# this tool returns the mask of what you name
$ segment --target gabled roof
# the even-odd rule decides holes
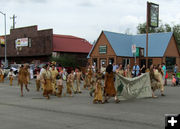
[[[104,34],[114,50],[117,56],[122,56],[133,57],[133,55],[131,51],[131,46],[134,44],[136,44],[136,47],[140,47],[144,48],[144,53],[146,53],[146,34],[130,35],[118,33],[111,32],[107,31],[103,31]],[[173,34],[172,32],[167,32],[163,33],[149,33],[148,38],[148,57],[163,57],[164,54],[166,50],[171,38]],[[88,56],[89,57],[90,53],[91,55],[91,51]],[[93,48],[95,45],[94,43],[94,45]]]
[[[53,34],[53,51],[56,52],[66,52],[81,53],[89,53],[92,47],[92,46],[89,42],[84,39],[78,37],[66,35],[61,35]]]

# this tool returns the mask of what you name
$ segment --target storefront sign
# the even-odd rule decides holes
[[[157,4],[151,3],[147,3],[150,4],[148,6],[149,10],[148,8],[149,12],[149,19],[148,17],[149,21],[149,26],[152,27],[158,27],[159,19],[159,5]]]
[[[4,37],[0,37],[0,42],[1,46],[4,46],[5,45],[5,41]]]
[[[29,46],[28,45],[28,38],[19,38],[21,39],[17,39],[15,40],[15,44],[16,48],[19,47]]]
[[[101,54],[105,54],[107,51],[107,46],[105,45],[101,46],[99,46],[99,53]]]
[[[136,47],[136,57],[139,57],[140,53],[139,55],[139,49],[140,51],[139,47]]]

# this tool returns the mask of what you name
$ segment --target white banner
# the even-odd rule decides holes
[[[16,48],[19,47],[28,46],[28,38],[19,38],[21,39],[16,39],[15,42]]]
[[[143,98],[148,97],[152,97],[152,93],[150,80],[149,73],[145,73],[138,77],[132,78],[127,78],[120,75],[116,74],[116,80],[115,85],[116,83],[117,93],[118,95],[123,97],[125,99]]]

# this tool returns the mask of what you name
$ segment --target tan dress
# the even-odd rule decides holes
[[[115,96],[116,94],[116,90],[114,84],[114,76],[113,72],[109,73],[106,72],[105,77],[105,88],[104,89],[105,95],[110,96]]]
[[[19,72],[18,81],[20,85],[24,85],[22,84],[27,85],[28,83],[28,77],[29,73],[28,75],[28,69],[26,68],[21,68]]]
[[[151,70],[149,73],[150,74],[151,88],[154,92],[156,89],[159,89],[161,84],[160,85],[160,81],[159,83],[157,78],[159,77],[158,76],[159,75],[156,75],[156,78],[155,75],[156,74],[159,74],[157,73],[153,73],[155,72]]]
[[[160,72],[157,71],[159,70],[155,70],[154,72],[154,76],[158,81],[157,86],[158,84],[157,88],[161,88],[162,90],[163,84],[162,76]]]
[[[43,95],[46,96],[49,94],[51,94],[53,90],[52,83],[52,76],[50,71],[49,70],[45,70],[42,74],[43,79],[44,83],[44,91]]]
[[[96,85],[95,93],[94,97],[94,101],[102,101],[103,100],[102,89],[101,84],[99,83],[97,84]]]

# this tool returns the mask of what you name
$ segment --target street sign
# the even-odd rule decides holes
[[[136,44],[132,45],[132,53],[136,53],[136,45],[134,45]]]

